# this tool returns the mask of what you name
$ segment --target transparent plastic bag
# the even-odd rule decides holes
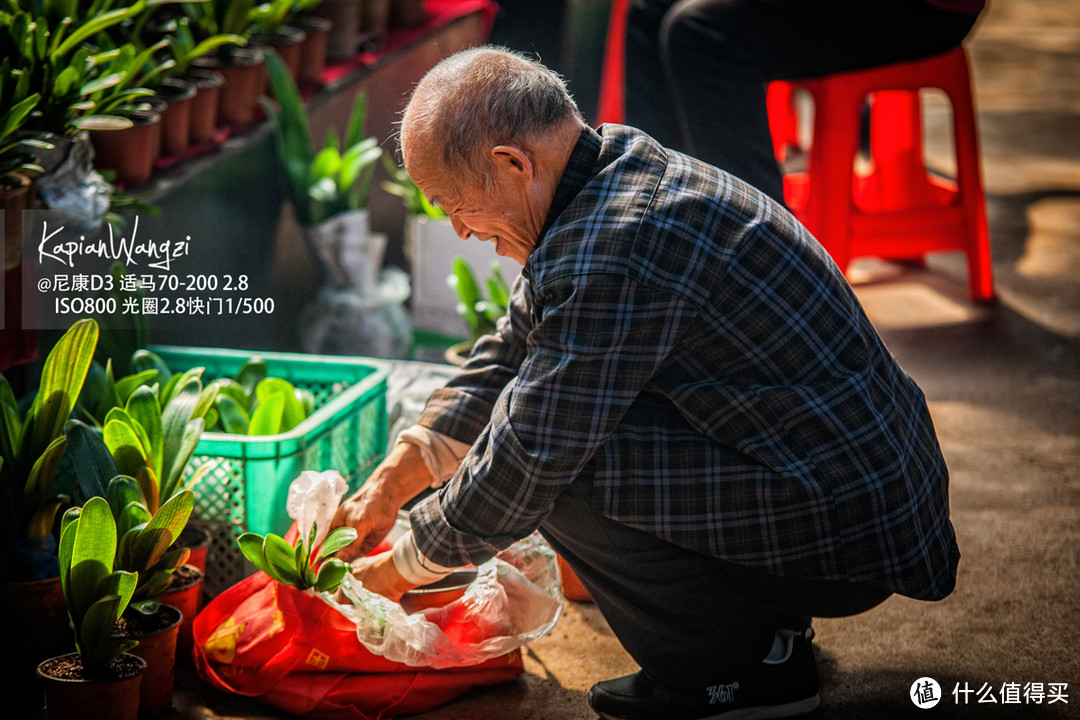
[[[499,657],[547,634],[555,626],[564,607],[556,554],[540,536],[533,533],[477,567],[477,577],[461,597],[444,606],[409,614],[397,603],[364,588],[361,582],[348,573],[342,581],[341,591],[349,603],[324,594],[324,599],[355,623],[358,641],[373,654],[411,666],[441,669],[473,665]],[[323,473],[305,472],[289,487],[288,511],[302,529],[317,521],[319,542],[326,534],[340,499],[340,475],[331,471]],[[408,529],[407,518],[402,516],[384,542],[391,544]]]

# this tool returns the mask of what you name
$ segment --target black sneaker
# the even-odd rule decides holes
[[[782,630],[778,634],[787,645],[783,659],[773,662],[765,661],[742,672],[735,672],[706,687],[686,688],[661,685],[642,672],[598,683],[589,690],[588,699],[591,708],[602,717],[611,720],[746,720],[762,718],[789,718],[809,713],[820,705],[818,675],[808,632],[800,634]]]

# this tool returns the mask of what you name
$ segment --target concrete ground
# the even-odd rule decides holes
[[[851,275],[860,297],[896,356],[926,392],[952,476],[952,512],[962,556],[956,593],[938,604],[895,598],[859,617],[815,622],[823,702],[816,718],[913,717],[921,713],[908,698],[913,682],[926,675],[938,680],[944,697],[925,717],[1080,717],[1080,633],[1077,629],[1080,555],[1080,224],[1080,9],[1076,0],[994,0],[970,42],[999,305],[979,308],[968,303],[962,258],[941,256],[922,269],[862,262]],[[525,675],[502,686],[479,689],[423,717],[427,720],[584,720],[593,718],[584,696],[592,683],[636,669],[593,606],[569,603],[554,632],[525,648]],[[288,717],[259,703],[211,690],[187,670],[181,670],[173,718],[273,720]],[[1041,684],[1045,694],[1039,704],[1022,690]],[[971,689],[966,706],[952,691]],[[941,139],[932,131],[928,141],[932,148]]]

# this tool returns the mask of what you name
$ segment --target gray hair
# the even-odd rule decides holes
[[[522,54],[499,47],[485,46],[458,52],[443,60],[428,72],[417,86],[406,110],[402,130],[414,136],[426,136],[442,148],[443,167],[449,172],[490,191],[487,152],[493,147],[502,144],[515,144],[535,138],[569,118],[584,122],[581,113],[560,76],[537,61]]]

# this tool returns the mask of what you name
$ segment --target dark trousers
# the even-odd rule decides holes
[[[808,78],[930,56],[956,47],[969,32],[978,16],[943,11],[920,0],[632,0],[627,22],[626,55],[626,83],[627,123],[649,133],[665,146],[691,154],[744,180],[783,203],[782,177],[773,153],[766,109],[766,86],[769,81]]]
[[[540,532],[578,575],[624,648],[648,674],[661,683],[678,686],[709,683],[726,670],[759,662],[768,654],[778,628],[804,629],[812,616],[845,616],[865,611],[883,601],[890,593],[880,589],[843,582],[826,582],[783,579],[677,546],[601,515],[590,506],[588,481],[578,481],[567,489],[560,497]]]

